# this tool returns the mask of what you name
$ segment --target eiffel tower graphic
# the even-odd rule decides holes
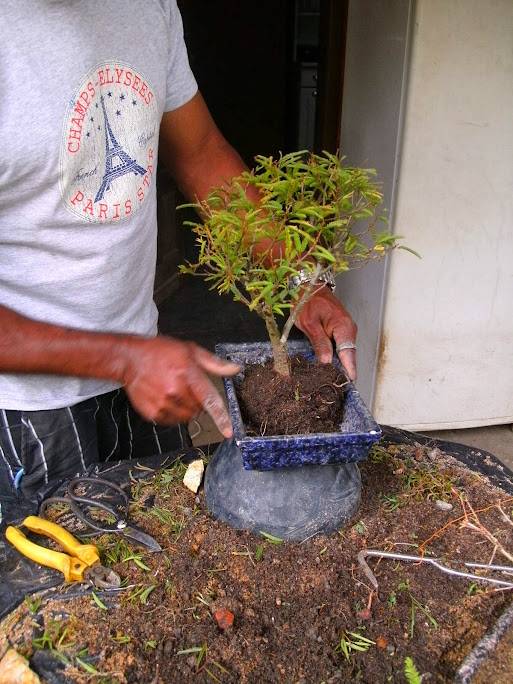
[[[106,164],[102,184],[94,200],[95,204],[103,198],[105,192],[109,190],[112,181],[128,173],[132,172],[137,175],[143,175],[147,172],[140,165],[125,152],[117,141],[113,133],[109,123],[104,103],[104,98],[102,95],[101,100],[105,124],[106,154]]]

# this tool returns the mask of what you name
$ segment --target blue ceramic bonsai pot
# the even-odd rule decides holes
[[[279,468],[309,465],[342,464],[361,461],[367,457],[373,443],[381,439],[381,430],[355,388],[351,383],[344,399],[343,420],[337,432],[279,436],[250,436],[246,434],[236,394],[236,389],[244,379],[244,369],[234,378],[225,378],[224,382],[228,405],[234,432],[234,440],[242,456],[243,465],[246,470],[269,470]],[[222,358],[235,362],[242,366],[266,362],[272,355],[270,343],[255,342],[234,344],[226,343],[216,345],[216,354]],[[316,359],[309,340],[294,340],[288,342],[288,355],[300,355],[312,361]],[[338,358],[334,358],[334,363],[340,365]]]

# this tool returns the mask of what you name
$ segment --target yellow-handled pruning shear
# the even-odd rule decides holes
[[[6,539],[25,556],[45,566],[51,567],[62,572],[66,581],[90,582],[97,588],[120,588],[120,577],[113,571],[100,565],[100,559],[97,547],[91,544],[83,544],[67,531],[56,523],[34,516],[29,516],[23,521],[23,525],[30,531],[47,536],[60,544],[67,553],[63,553],[40,546],[30,541],[20,529],[12,526],[6,527]]]

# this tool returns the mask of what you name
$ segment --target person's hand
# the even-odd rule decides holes
[[[222,398],[208,376],[233,376],[241,369],[238,365],[222,360],[195,344],[160,336],[152,339],[131,339],[128,345],[123,350],[122,355],[125,363],[124,380],[125,389],[135,409],[145,418],[160,424],[174,424],[180,422],[187,422],[199,415],[203,411],[209,413],[221,433],[228,439],[233,433],[231,423]]]
[[[333,339],[336,347],[348,343],[355,344],[357,332],[357,327],[346,310],[328,287],[323,286],[307,301],[300,313],[296,322],[296,326],[307,335],[311,342],[317,357],[323,363],[331,363],[333,355]],[[357,377],[356,360],[356,348],[347,348],[338,351],[339,358],[351,380],[355,382]]]

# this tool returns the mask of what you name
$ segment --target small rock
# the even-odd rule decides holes
[[[439,510],[447,512],[452,510],[453,509],[453,505],[447,502],[440,500],[436,500],[435,503],[435,507]]]
[[[387,648],[388,644],[388,639],[385,637],[379,636],[381,637],[377,637],[376,641],[376,645],[380,648],[384,649]]]
[[[184,507],[183,511],[184,517],[188,517],[187,518],[192,516],[192,509],[189,507]]]
[[[198,490],[202,480],[204,471],[204,463],[200,458],[191,462],[188,467],[183,479],[183,483],[188,489],[194,493],[196,493]]]
[[[150,494],[147,498],[142,501],[141,500],[141,505],[146,507],[149,508],[153,507],[155,501],[156,495],[154,494]]]
[[[372,616],[370,608],[364,608],[356,613],[357,618],[360,620],[365,621],[371,619]]]
[[[424,456],[424,452],[422,446],[421,448],[420,446],[416,448],[415,453],[415,460],[419,462],[423,461]]]
[[[308,628],[306,632],[306,636],[307,638],[312,640],[316,640],[318,635],[318,631],[316,627],[313,624],[312,626]]]
[[[37,674],[31,670],[27,659],[13,649],[9,649],[5,654],[1,660],[0,667],[1,670],[0,675],[1,681],[6,683],[25,682],[28,684],[39,684],[41,680]]]
[[[163,648],[163,652],[164,656],[169,657],[170,657],[173,651],[174,647],[173,641],[171,639],[167,639],[164,643]]]
[[[233,625],[234,619],[234,615],[230,611],[225,609],[220,610],[216,611],[214,616],[220,629],[224,630],[229,628]]]
[[[441,451],[438,447],[435,447],[427,452],[427,455],[430,460],[435,460],[440,457],[442,452]]]

